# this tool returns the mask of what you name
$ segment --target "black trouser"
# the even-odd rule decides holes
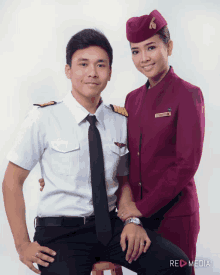
[[[49,247],[50,248],[57,252],[54,263],[50,263],[48,267],[38,266],[43,275],[51,274],[62,275],[74,275],[78,274],[89,275],[91,271],[93,264],[98,261],[109,261],[125,267],[139,274],[155,275],[176,274],[180,275],[185,274],[189,275],[191,272],[191,268],[187,264],[183,267],[179,267],[180,260],[189,261],[185,253],[172,243],[146,228],[145,229],[151,241],[151,245],[147,252],[142,254],[137,261],[134,261],[130,264],[125,260],[126,252],[123,252],[120,245],[120,236],[123,229],[123,222],[118,218],[116,212],[115,215],[111,217],[113,232],[113,237],[106,247],[99,243],[96,236],[95,227],[95,221],[90,221],[84,225],[75,227],[53,226],[37,226],[34,238],[40,245]]]

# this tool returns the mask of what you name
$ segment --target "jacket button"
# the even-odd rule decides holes
[[[137,155],[139,156],[140,154],[138,151]]]
[[[143,183],[139,182],[139,186],[143,185],[141,184]]]

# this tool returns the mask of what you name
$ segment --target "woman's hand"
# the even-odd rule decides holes
[[[38,180],[40,181],[39,182],[41,187],[40,186],[40,191],[43,191],[45,184],[44,179],[42,178]]]
[[[131,203],[127,204],[120,205],[117,216],[123,221],[125,221],[127,218],[132,217],[141,217],[143,216],[141,212],[137,209],[135,202],[129,202]]]

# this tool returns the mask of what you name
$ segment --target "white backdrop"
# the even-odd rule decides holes
[[[0,72],[1,76],[0,87],[1,94],[0,123],[0,145],[1,149],[0,162],[0,177],[2,181],[7,164],[6,155],[10,149],[23,119],[34,103],[44,102],[61,99],[71,88],[70,82],[66,78],[64,73],[66,45],[72,35],[84,28],[96,27],[105,33],[113,47],[114,54],[112,79],[102,96],[107,102],[123,106],[126,94],[132,90],[144,84],[146,80],[134,67],[125,33],[125,23],[130,17],[148,14],[154,9],[158,9],[167,20],[174,46],[174,50],[170,62],[178,76],[202,88],[206,105],[206,130],[203,156],[196,177],[196,181],[200,203],[201,225],[197,248],[197,260],[205,259],[211,261],[211,266],[206,268],[201,266],[195,269],[197,275],[210,274],[219,274],[220,264],[219,224],[220,216],[219,194],[220,148],[219,142],[220,134],[219,126],[220,102],[219,84],[220,68],[219,52],[220,46],[220,0],[186,0],[182,1],[170,0],[127,0],[85,0],[81,1],[73,0],[0,0],[0,16],[1,20],[0,31]],[[4,210],[2,195],[0,201],[0,258],[1,274],[20,275],[34,274],[19,261]],[[26,180],[24,188],[26,203],[28,228],[32,239],[34,233],[33,220],[35,216],[39,193],[39,183],[40,171],[37,165]],[[133,273],[124,269],[124,275]]]

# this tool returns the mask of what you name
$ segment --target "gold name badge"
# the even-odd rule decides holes
[[[166,112],[162,113],[159,113],[155,114],[155,118],[162,117],[164,117],[171,116],[171,112]]]

